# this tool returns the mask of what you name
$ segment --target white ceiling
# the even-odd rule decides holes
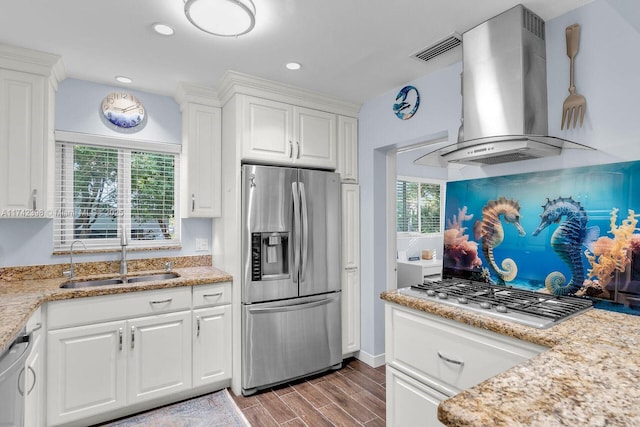
[[[454,32],[462,33],[485,20],[517,4],[518,0],[254,0],[257,9],[256,24],[252,33],[236,38],[222,38],[203,33],[190,25],[183,13],[183,0],[1,0],[0,5],[0,42],[61,55],[69,77],[113,85],[117,74],[133,78],[132,88],[164,95],[174,95],[178,82],[184,81],[215,87],[225,70],[232,70],[313,90],[347,100],[361,103],[460,59],[459,49],[428,64],[412,59],[410,55]],[[592,0],[521,0],[523,4],[547,21]],[[176,33],[173,37],[158,36],[150,28],[157,21],[175,27]],[[290,61],[301,62],[302,69],[294,72],[285,69],[284,64]]]

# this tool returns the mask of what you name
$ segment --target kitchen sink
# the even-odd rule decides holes
[[[171,272],[163,272],[161,273],[155,273],[136,276],[128,276],[123,278],[117,277],[119,278],[76,280],[64,283],[59,288],[80,288],[98,286],[115,285],[131,283],[166,280],[172,279],[180,277],[179,273]]]
[[[166,272],[162,273],[156,273],[144,275],[136,276],[131,276],[126,278],[126,283],[131,283],[151,281],[164,280],[172,279],[180,277],[179,274],[172,272]]]
[[[123,279],[117,278],[113,278],[111,279],[106,279],[84,280],[71,281],[65,283],[60,286],[62,288],[80,288],[98,286],[115,285],[124,283]]]

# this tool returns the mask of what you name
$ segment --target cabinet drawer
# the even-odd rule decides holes
[[[135,292],[113,295],[96,296],[62,301],[55,301],[48,304],[48,328],[53,329],[75,325],[93,323],[119,319],[134,316],[140,316],[182,310],[191,308],[191,286],[165,289]]]
[[[193,304],[194,308],[208,306],[231,304],[231,282],[223,282],[221,283],[217,283],[205,285],[193,286]]]
[[[439,389],[447,394],[454,394],[502,372],[546,350],[540,346],[497,334],[431,315],[388,305],[387,310],[388,333],[387,338],[387,363]]]

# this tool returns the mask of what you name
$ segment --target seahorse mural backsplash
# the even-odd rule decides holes
[[[640,161],[452,182],[447,183],[443,263],[445,276],[470,278],[499,285],[512,286],[560,295],[573,295],[594,298],[596,307],[640,315],[640,230],[636,227],[640,214]]]

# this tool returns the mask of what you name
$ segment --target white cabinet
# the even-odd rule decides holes
[[[189,389],[191,385],[191,311],[183,311],[175,313],[164,314],[129,320],[126,325],[129,332],[129,347],[127,365],[127,381],[128,387],[127,404],[132,404],[172,394],[181,391]]]
[[[342,347],[343,355],[347,355],[360,350],[360,224],[360,203],[359,184],[343,184],[342,184],[342,307],[342,338],[343,342]]]
[[[403,380],[395,375],[387,376],[387,389],[388,425],[403,425],[396,417],[404,417],[395,409],[404,408],[403,400],[421,399],[438,401],[473,386],[510,368],[546,350],[544,347],[487,331],[416,310],[411,309],[388,302],[385,307],[385,354],[387,366],[409,377],[412,381]],[[420,390],[429,396],[417,397]],[[427,425],[431,422],[436,423],[438,418],[428,420]]]
[[[336,124],[337,119],[335,114],[276,101],[243,95],[241,101],[241,131],[242,159],[266,163],[315,167],[331,169],[335,169],[337,165]]]
[[[53,163],[54,95],[59,79],[64,78],[61,74],[61,59],[57,56],[13,47],[0,44],[0,207],[3,217],[43,217],[49,204],[53,188]]]
[[[387,366],[386,371],[387,384],[386,388],[387,398],[386,413],[387,425],[391,427],[414,426],[434,427],[444,425],[437,420],[437,409],[440,402],[448,397],[422,384],[414,379],[391,367]]]
[[[222,382],[231,378],[232,360],[231,319],[231,284],[227,283],[205,285],[194,288],[193,333],[193,387]]]
[[[415,261],[397,261],[397,288],[405,287],[417,284],[423,283],[425,278],[432,279],[437,279],[441,278],[442,272],[442,259],[422,260],[423,259]]]
[[[47,374],[47,423],[57,425],[86,419],[135,404],[174,394],[191,388],[191,288],[185,287],[51,302],[48,306]]]
[[[26,328],[27,333],[31,333],[31,347],[28,358],[26,360],[24,374],[24,390],[25,400],[24,427],[39,427],[44,425],[44,375],[43,322],[41,308],[38,308],[31,317],[27,323]]]
[[[49,425],[56,425],[98,414],[123,407],[126,403],[126,379],[125,375],[126,351],[125,335],[126,321],[118,321],[68,328],[48,332],[47,371],[47,421]]]
[[[181,192],[182,196],[181,201],[183,218],[192,217],[219,217],[221,213],[221,109],[217,105],[217,98],[215,94],[210,93],[210,89],[182,83],[176,97],[180,103],[182,114]]]
[[[338,116],[338,138],[337,142],[338,148],[338,166],[336,172],[340,173],[342,182],[349,182],[354,183],[358,182],[358,122],[356,118],[344,116]]]

